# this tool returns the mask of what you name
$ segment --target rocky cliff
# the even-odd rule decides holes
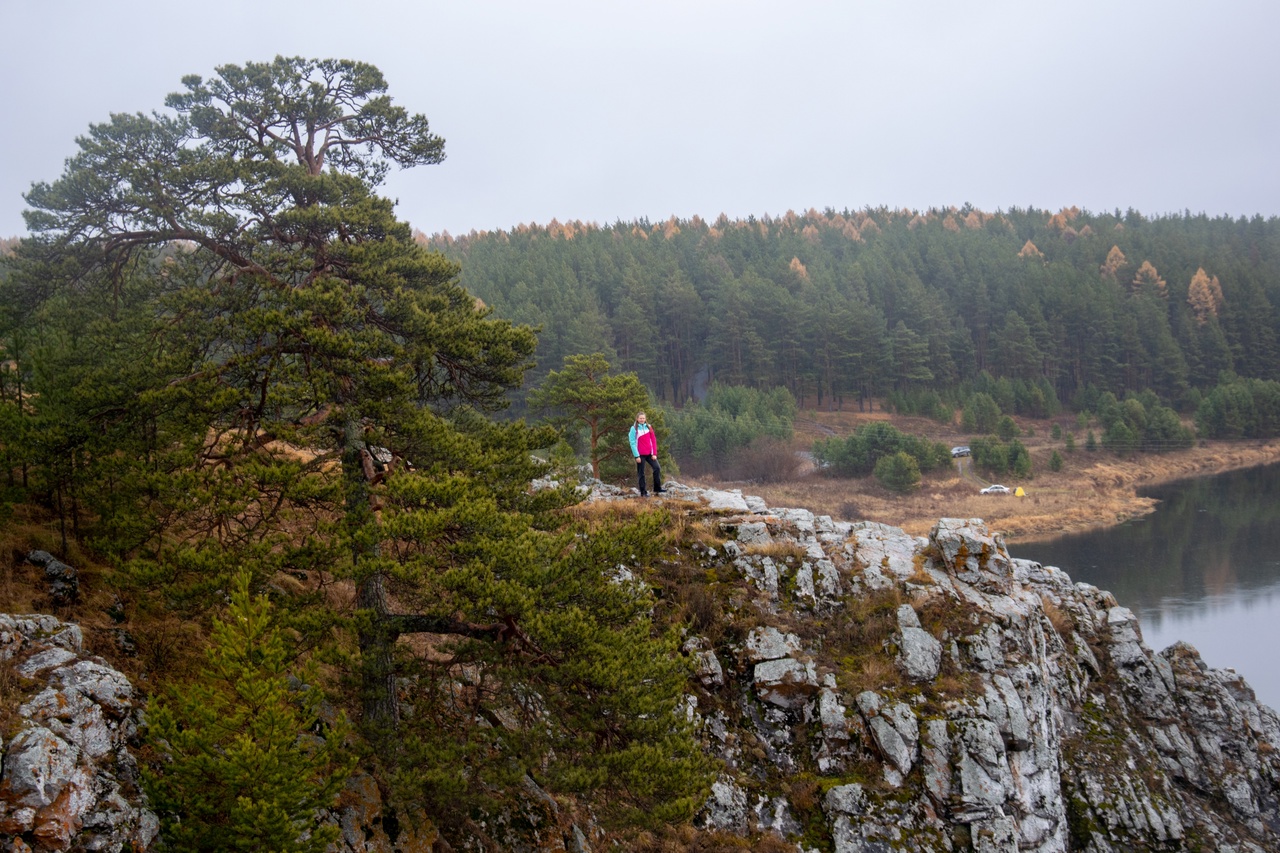
[[[699,683],[688,704],[725,767],[701,820],[704,825],[745,834],[771,831],[807,849],[846,851],[989,851],[1280,850],[1280,718],[1232,671],[1212,670],[1184,643],[1155,654],[1143,645],[1138,621],[1110,593],[1072,581],[1063,570],[1012,557],[1001,538],[977,519],[941,519],[926,539],[875,523],[839,522],[798,509],[770,509],[757,499],[727,492],[673,492],[715,508],[723,544],[707,543],[694,555],[718,601],[718,620],[704,620],[708,636],[691,637],[685,648],[699,659]]]
[[[809,851],[1263,851],[1280,849],[1280,720],[1234,672],[1207,669],[1194,649],[1181,643],[1156,654],[1143,645],[1138,622],[1107,591],[1072,582],[1064,571],[1011,557],[1002,539],[979,520],[942,519],[925,539],[880,524],[836,521],[797,509],[773,509],[741,493],[672,486],[664,503],[686,530],[665,569],[682,580],[665,588],[693,625],[684,647],[697,667],[685,708],[724,767],[697,822],[704,832]],[[155,821],[138,798],[128,746],[137,724],[131,689],[108,665],[80,656],[74,628],[47,617],[0,617],[0,658],[45,685],[22,705],[23,728],[6,743],[0,785],[0,829],[14,849],[146,849],[154,841]],[[359,814],[377,820],[373,797],[332,817],[344,826],[343,850],[393,849],[356,825]],[[513,849],[603,849],[599,830],[509,840]],[[590,500],[627,500],[627,492],[595,484]]]

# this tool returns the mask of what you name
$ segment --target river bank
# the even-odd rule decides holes
[[[1160,454],[1131,454],[1125,458],[1102,450],[1087,451],[1078,443],[1075,450],[1067,453],[1062,442],[1049,439],[1050,424],[1031,425],[1030,435],[1022,439],[1032,454],[1035,477],[1026,481],[1002,481],[1011,488],[1022,487],[1026,496],[985,496],[977,493],[986,482],[957,466],[948,472],[928,474],[916,492],[903,496],[887,491],[872,478],[838,480],[809,469],[788,482],[733,485],[761,496],[772,506],[798,506],[839,519],[877,521],[902,528],[912,535],[925,535],[941,517],[983,518],[992,529],[1002,531],[1010,543],[1050,538],[1057,535],[1117,524],[1153,511],[1156,500],[1138,495],[1141,490],[1172,481],[1280,462],[1280,441],[1202,441],[1191,449]],[[921,421],[880,414],[859,416],[858,420],[887,420],[907,433],[926,434]],[[1063,461],[1061,471],[1050,471],[1049,460],[1056,449]],[[965,443],[963,435],[943,435],[935,439],[957,444]],[[847,434],[848,424],[830,425],[831,417],[823,427]]]

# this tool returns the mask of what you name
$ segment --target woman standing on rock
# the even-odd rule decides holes
[[[646,461],[652,470],[653,492],[659,494],[665,491],[661,485],[661,474],[657,456],[656,432],[647,424],[646,414],[642,411],[637,413],[635,420],[629,432],[629,441],[637,467],[638,490],[641,497],[647,497],[644,472],[644,466]]]

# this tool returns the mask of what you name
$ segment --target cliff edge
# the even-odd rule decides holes
[[[878,523],[838,521],[800,509],[777,509],[744,494],[672,485],[660,503],[684,529],[657,575],[664,600],[691,626],[683,646],[693,668],[685,710],[724,767],[695,823],[709,837],[735,837],[803,851],[1257,851],[1280,850],[1280,720],[1233,671],[1209,669],[1186,643],[1155,653],[1143,644],[1139,623],[1110,593],[1071,580],[1063,570],[1012,557],[1002,538],[978,519],[940,519],[926,538]],[[118,672],[81,654],[75,628],[43,616],[0,617],[0,654],[36,692],[22,706],[23,729],[5,742],[0,784],[0,837],[14,850],[149,849],[157,824],[138,794],[132,747],[139,721],[131,687]],[[606,849],[615,841],[592,824],[506,840],[512,850]],[[339,844],[344,851],[391,849],[354,829]],[[633,501],[627,491],[593,483],[590,501]]]

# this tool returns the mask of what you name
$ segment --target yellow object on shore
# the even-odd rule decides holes
[[[1025,493],[1022,486],[1017,487],[1015,492],[1015,496],[1020,497],[1024,497]]]

